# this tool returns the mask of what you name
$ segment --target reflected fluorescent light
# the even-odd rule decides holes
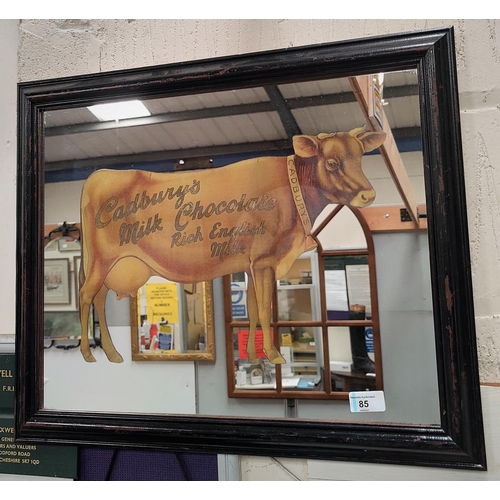
[[[114,121],[132,118],[144,117],[145,116],[150,116],[151,114],[140,100],[132,100],[130,101],[126,101],[89,106],[88,109],[101,121]]]

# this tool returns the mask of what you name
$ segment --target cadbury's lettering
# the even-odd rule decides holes
[[[261,234],[265,234],[266,230],[265,221],[263,221],[258,225],[251,226],[248,222],[244,221],[240,226],[231,228],[231,229],[223,227],[221,229],[222,223],[218,222],[214,224],[209,236],[210,239],[226,238],[226,237],[230,238],[229,243],[233,242],[237,236],[244,236]]]
[[[269,198],[268,194],[264,194],[259,198],[252,198],[245,203],[246,194],[242,194],[240,200],[233,199],[228,202],[222,201],[217,204],[213,203],[209,203],[205,208],[200,203],[200,201],[196,201],[196,204],[189,202],[183,205],[178,212],[175,221],[175,227],[177,231],[183,231],[187,226],[189,221],[181,223],[182,216],[193,220],[207,218],[214,215],[230,214],[234,212],[249,212],[257,210],[260,211],[268,211],[274,209],[277,202],[277,198]]]
[[[290,162],[288,167],[289,175],[290,186],[294,197],[295,204],[302,222],[305,226],[309,226],[311,223],[307,209],[305,205],[304,200],[300,186],[296,169],[290,166]],[[292,160],[291,164],[294,165]]]
[[[200,225],[198,226],[196,232],[188,235],[185,233],[177,232],[172,235],[172,239],[171,248],[175,246],[185,246],[183,245],[194,243],[198,241],[203,241],[203,238]]]
[[[122,223],[119,230],[120,236],[120,246],[130,242],[137,244],[140,239],[154,232],[163,230],[162,223],[162,218],[159,217],[159,214],[155,214],[154,219],[151,217],[141,223],[137,221],[133,224]]]
[[[200,182],[194,179],[192,185],[179,186],[176,190],[173,186],[163,191],[156,192],[149,196],[145,190],[141,195],[138,192],[135,196],[134,200],[124,205],[117,206],[119,201],[118,197],[114,196],[110,197],[102,204],[97,213],[95,219],[95,224],[97,228],[102,229],[106,227],[111,221],[117,221],[122,219],[141,210],[146,210],[149,205],[155,205],[161,203],[167,199],[171,200],[177,198],[174,208],[178,208],[183,204],[185,197],[188,193],[193,194],[197,194],[200,189]],[[103,221],[103,213],[109,214],[112,212],[111,218]]]
[[[239,240],[232,243],[226,241],[221,243],[214,242],[211,246],[211,257],[218,257],[221,262],[223,262],[225,257],[238,254],[244,254],[246,249],[246,248],[242,241]]]

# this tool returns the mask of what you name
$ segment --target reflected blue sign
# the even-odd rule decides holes
[[[247,318],[246,299],[246,295],[245,284],[241,283],[233,282],[231,285],[232,292],[231,290],[232,314],[233,318]]]
[[[368,326],[365,330],[365,338],[366,348],[368,353],[374,353],[373,329],[373,328]]]

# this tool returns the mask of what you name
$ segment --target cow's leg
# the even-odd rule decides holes
[[[80,303],[79,307],[80,311],[80,320],[82,331],[81,339],[80,344],[80,349],[85,361],[90,362],[95,362],[96,360],[91,352],[89,342],[88,335],[84,332],[88,332],[89,324],[90,307],[92,304],[92,299],[85,300],[81,294],[80,299]]]
[[[249,361],[250,363],[254,364],[259,362],[256,351],[255,341],[255,337],[259,315],[254,282],[251,274],[248,274],[247,302],[248,316],[250,324],[249,335],[247,342],[247,350]]]
[[[123,359],[116,349],[111,338],[106,320],[105,307],[106,298],[109,290],[104,284],[94,298],[94,303],[98,316],[101,334],[101,345],[109,361],[117,363],[123,362]]]
[[[80,319],[82,331],[80,349],[85,361],[90,362],[95,362],[96,360],[91,352],[87,333],[89,329],[89,323],[90,309],[94,301],[95,296],[97,295],[101,287],[104,285],[91,277],[97,273],[88,272],[90,273],[85,273],[81,272],[81,278],[84,277],[84,281],[81,285],[80,292],[80,300],[79,304],[80,312]]]
[[[269,361],[274,364],[283,364],[287,362],[273,344],[270,328],[271,314],[271,302],[275,284],[275,273],[271,266],[263,269],[253,270],[256,296],[260,322],[263,333],[263,349]]]

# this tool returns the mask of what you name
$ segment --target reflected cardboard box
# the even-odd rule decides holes
[[[333,372],[350,372],[351,370],[351,362],[349,361],[330,361],[330,371]]]

